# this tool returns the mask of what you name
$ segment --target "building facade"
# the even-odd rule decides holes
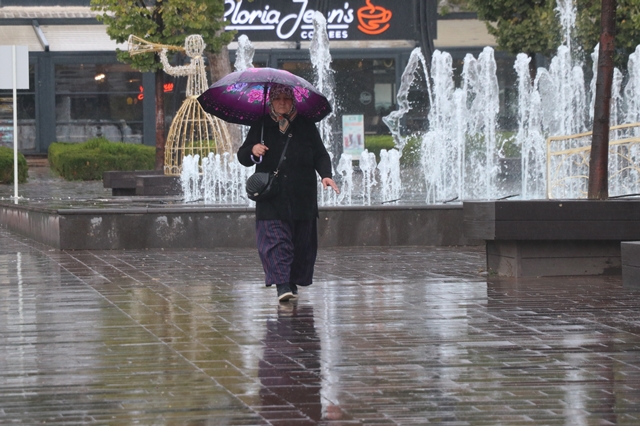
[[[458,68],[467,52],[477,56],[484,46],[495,44],[483,24],[472,16],[458,15],[438,19],[434,0],[393,1],[386,0],[225,0],[225,16],[229,29],[248,37],[256,48],[252,65],[286,69],[313,82],[314,74],[310,59],[309,47],[313,32],[313,15],[318,10],[326,18],[335,83],[337,114],[364,115],[366,133],[383,133],[387,131],[380,118],[396,108],[396,97],[402,74],[413,49],[420,46],[427,56],[436,48],[450,52]],[[30,89],[18,91],[18,121],[21,152],[28,154],[45,154],[52,142],[80,142],[99,135],[114,141],[155,145],[155,115],[154,76],[150,73],[141,73],[116,60],[115,49],[126,49],[127,45],[118,45],[107,36],[105,26],[96,20],[96,14],[90,10],[90,0],[0,0],[0,45],[27,45],[29,49]],[[166,75],[165,108],[167,128],[184,97],[185,78],[176,78]],[[13,144],[12,93],[0,90],[0,144]],[[414,126],[424,125],[425,110],[417,107]],[[229,45],[231,64],[235,62],[238,45],[236,40]],[[423,93],[415,93],[414,100],[418,105],[426,99]],[[512,59],[496,55],[499,61],[504,59],[506,68],[512,67]],[[513,82],[505,81],[503,87],[509,87]]]

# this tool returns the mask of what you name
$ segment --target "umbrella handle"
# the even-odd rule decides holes
[[[263,105],[263,117],[265,113],[266,100],[267,90],[268,86],[266,85],[264,86]],[[265,145],[264,140],[264,121],[263,119],[262,124],[260,142],[263,145]],[[259,160],[256,160],[253,154],[251,154],[251,159],[253,163],[258,164],[262,163],[263,157],[261,154]]]

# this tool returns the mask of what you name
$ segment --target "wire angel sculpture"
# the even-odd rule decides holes
[[[184,157],[188,155],[199,155],[200,159],[207,157],[210,152],[220,154],[232,151],[232,143],[226,123],[203,110],[197,99],[208,87],[203,55],[206,45],[201,35],[191,35],[186,38],[184,52],[192,59],[188,65],[180,66],[173,66],[169,64],[167,57],[168,47],[164,45],[158,53],[166,73],[175,76],[187,76],[186,98],[172,121],[166,143],[165,148],[164,175],[180,175]]]

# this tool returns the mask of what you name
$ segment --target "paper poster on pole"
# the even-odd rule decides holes
[[[16,46],[16,69],[17,73],[16,80],[16,89],[29,89],[29,65],[28,46]],[[13,46],[0,45],[0,58],[4,65],[5,66],[0,67],[0,89],[14,89],[13,80],[13,69],[12,65]]]
[[[364,115],[342,115],[343,139],[343,153],[351,155],[355,161],[358,159],[364,150]]]

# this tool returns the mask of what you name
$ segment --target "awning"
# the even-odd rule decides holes
[[[117,48],[127,50],[127,43],[118,44],[108,36],[104,25],[40,25],[40,29],[44,37],[44,42],[48,44],[49,50],[53,52],[98,51],[108,51],[113,52]],[[45,50],[36,33],[37,28],[33,26],[21,25],[6,25],[0,27],[0,43],[4,45],[27,45],[30,52],[41,52]]]
[[[106,26],[102,25],[60,25],[56,26],[42,25],[41,28],[44,35],[50,46],[50,51],[54,52],[77,51],[115,51],[117,47],[125,51],[127,48],[127,43],[118,44],[107,35]]]
[[[7,45],[28,46],[29,51],[44,51],[44,49],[40,43],[32,26],[16,26],[12,25],[10,26],[0,26],[0,44]]]

